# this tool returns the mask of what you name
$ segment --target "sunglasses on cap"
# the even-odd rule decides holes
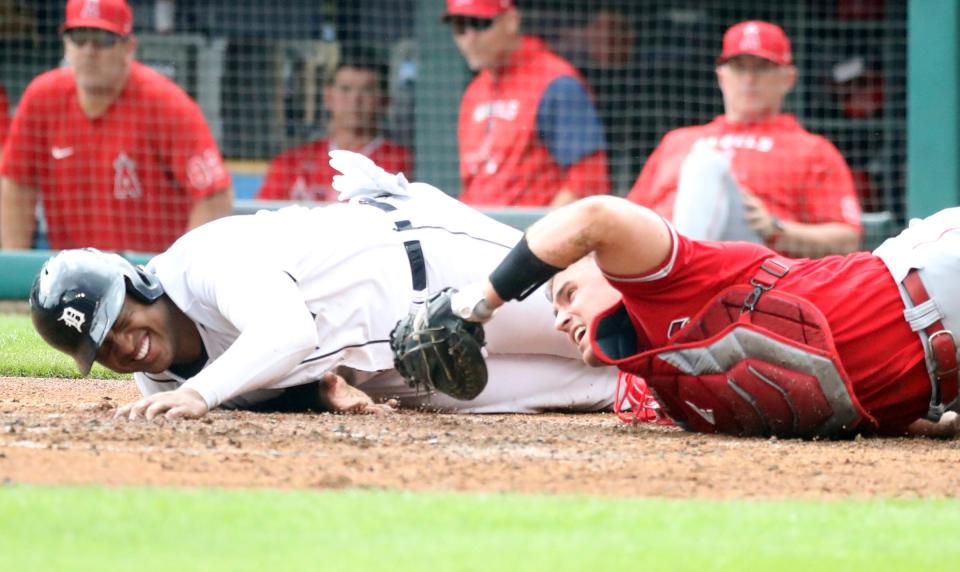
[[[449,17],[447,21],[451,27],[454,34],[459,35],[466,33],[467,30],[473,30],[477,32],[482,32],[488,30],[496,19],[479,18],[470,16],[462,16],[458,15]]]
[[[80,48],[90,42],[96,49],[102,49],[111,48],[124,39],[124,37],[105,30],[94,28],[74,28],[65,31],[63,35],[73,44]]]

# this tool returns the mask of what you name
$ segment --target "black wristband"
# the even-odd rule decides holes
[[[492,286],[500,298],[505,301],[524,299],[562,269],[551,265],[538,258],[529,248],[525,234],[517,244],[491,274],[489,278]]]

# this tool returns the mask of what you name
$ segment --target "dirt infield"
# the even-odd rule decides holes
[[[215,411],[202,421],[129,422],[112,420],[113,408],[138,396],[132,382],[0,378],[0,481],[17,483],[258,487],[373,488],[416,490],[502,491],[715,498],[957,497],[960,490],[960,440],[862,439],[846,442],[815,442],[745,439],[688,434],[676,429],[653,426],[627,427],[610,415],[443,415],[413,412],[377,417],[318,414],[273,414]]]

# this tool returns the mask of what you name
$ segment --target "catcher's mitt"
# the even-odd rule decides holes
[[[485,342],[482,324],[465,321],[452,313],[450,298],[457,290],[448,288],[430,297],[415,315],[410,315],[399,321],[391,333],[391,345],[396,369],[412,387],[435,390],[460,400],[471,400],[477,397],[486,386],[488,373],[481,349]]]

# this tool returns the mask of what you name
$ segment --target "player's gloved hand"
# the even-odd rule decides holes
[[[358,197],[374,197],[386,195],[401,196],[409,196],[408,183],[403,173],[392,174],[387,172],[376,164],[370,159],[362,154],[343,150],[334,150],[329,152],[331,167],[343,174],[334,176],[332,187],[339,192],[338,199],[343,202]]]
[[[482,324],[467,321],[455,315],[451,308],[451,296],[456,293],[456,289],[448,288],[432,296],[417,313],[400,320],[391,333],[391,348],[393,352],[395,367],[411,387],[440,392],[460,400],[471,400],[477,397],[486,386],[488,374],[482,350],[485,340]]]

